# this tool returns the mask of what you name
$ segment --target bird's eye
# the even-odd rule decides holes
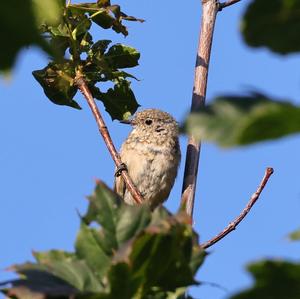
[[[146,125],[151,125],[152,124],[152,120],[151,119],[147,119],[145,122]]]

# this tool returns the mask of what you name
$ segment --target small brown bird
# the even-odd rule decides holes
[[[181,157],[180,148],[178,138],[179,130],[178,125],[174,118],[168,113],[155,109],[148,109],[137,113],[133,119],[128,121],[120,121],[124,123],[132,124],[133,129],[123,144],[121,148],[120,154],[122,162],[127,166],[128,172],[133,182],[141,193],[145,201],[153,208],[162,203],[167,199],[174,183]],[[127,204],[135,204],[133,197],[127,189],[122,177],[116,175],[115,184],[115,190],[124,200]]]

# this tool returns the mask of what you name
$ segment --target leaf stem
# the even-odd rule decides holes
[[[191,112],[196,111],[205,104],[209,63],[211,53],[211,49],[216,17],[219,7],[219,2],[216,0],[202,0],[202,8],[201,29],[199,39],[199,44],[197,53],[195,71],[193,92],[192,97]],[[201,143],[197,142],[193,136],[189,136],[186,157],[185,168],[182,191],[181,205],[186,207],[186,213],[192,217],[193,214],[197,175],[198,171],[198,166],[200,153]]]
[[[269,179],[273,173],[274,172],[273,168],[269,167],[266,170],[263,178],[255,193],[254,192],[246,206],[237,218],[233,221],[222,231],[214,237],[208,241],[200,245],[203,249],[206,249],[210,247],[222,239],[231,232],[236,229],[237,225],[243,220],[257,201],[258,200],[261,193],[265,187]]]
[[[100,112],[97,106],[90,90],[83,76],[80,71],[77,71],[76,77],[75,79],[75,83],[87,101],[90,108],[95,118],[99,131],[102,136],[110,154],[111,154],[112,158],[115,164],[118,169],[122,163],[121,159],[115,147],[111,138],[108,130]],[[129,191],[133,197],[136,203],[141,204],[143,200],[142,196],[132,181],[127,171],[126,172],[124,168],[121,174],[123,179]]]

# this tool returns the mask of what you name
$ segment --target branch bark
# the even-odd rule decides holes
[[[216,17],[220,3],[216,0],[202,0],[202,8],[201,29],[199,38],[199,42],[196,61],[193,93],[192,97],[191,112],[198,110],[201,107],[205,105],[205,101],[207,85],[208,72],[211,49]],[[193,214],[197,175],[201,144],[196,141],[193,136],[189,136],[187,148],[184,177],[183,182],[181,203],[185,208],[188,215],[192,216]]]
[[[242,1],[240,0],[230,0],[219,4],[219,11],[220,11],[224,8],[232,5],[236,3]]]
[[[113,160],[117,168],[120,168],[122,162],[120,157],[114,145],[104,121],[100,112],[96,104],[91,92],[86,83],[81,73],[77,71],[75,82],[77,86],[87,101],[97,123],[99,131],[102,136],[110,154],[111,154]],[[132,181],[125,168],[122,168],[121,175],[125,183],[127,188],[132,195],[137,204],[142,204],[143,200],[142,196]]]
[[[203,249],[206,249],[210,247],[222,239],[231,232],[236,229],[237,225],[243,220],[250,211],[259,198],[260,195],[274,171],[273,168],[267,168],[264,175],[264,176],[258,188],[254,194],[251,197],[247,205],[246,206],[237,218],[228,225],[225,229],[210,240],[200,245]]]

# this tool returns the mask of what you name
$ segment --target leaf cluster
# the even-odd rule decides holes
[[[163,208],[158,208],[152,213],[148,205],[132,206],[127,205],[114,193],[103,184],[99,182],[93,195],[89,197],[89,207],[87,213],[82,217],[81,227],[76,240],[74,253],[54,250],[47,252],[34,252],[36,263],[29,263],[13,266],[12,269],[20,275],[20,279],[9,281],[13,287],[1,290],[10,298],[47,298],[84,298],[88,299],[139,298],[159,299],[184,298],[187,286],[197,284],[193,277],[205,258],[205,252],[199,247],[197,234],[192,230],[189,217],[181,212],[173,216]]]
[[[138,65],[140,54],[135,48],[121,44],[112,45],[110,40],[100,40],[94,41],[91,32],[92,24],[103,29],[110,29],[125,36],[129,33],[122,21],[144,21],[128,15],[121,11],[120,5],[111,5],[110,1],[99,1],[92,3],[71,4],[61,0],[56,0],[60,7],[57,13],[58,22],[54,23],[41,18],[39,28],[44,38],[43,42],[50,50],[53,59],[45,68],[33,71],[33,76],[42,87],[46,96],[54,103],[60,105],[66,105],[80,110],[79,104],[74,99],[78,89],[76,85],[76,76],[83,76],[89,87],[94,97],[103,102],[106,109],[113,119],[123,119],[134,113],[139,106],[130,85],[129,78],[136,79],[134,76],[124,70]],[[113,87],[106,90],[95,84],[112,81]]]
[[[189,116],[182,130],[189,132],[199,140],[203,139],[215,142],[224,147],[241,146],[248,145],[256,142],[279,138],[291,134],[300,132],[300,107],[286,101],[275,101],[262,94],[254,93],[248,96],[225,96],[217,98],[215,101]]]

